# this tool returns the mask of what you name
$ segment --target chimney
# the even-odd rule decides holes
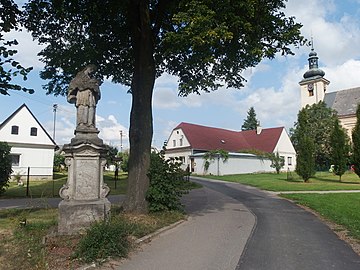
[[[257,124],[256,133],[257,135],[261,134],[262,130],[262,128],[260,124],[260,122],[259,120]]]

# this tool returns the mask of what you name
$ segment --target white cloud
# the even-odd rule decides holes
[[[4,38],[7,40],[17,39],[19,45],[12,47],[19,52],[13,58],[20,62],[22,66],[27,67],[32,67],[35,69],[42,69],[44,65],[39,59],[37,55],[44,47],[37,44],[37,42],[33,41],[32,37],[30,33],[24,29],[21,31],[13,31],[4,34]]]
[[[327,65],[338,65],[351,58],[356,58],[360,56],[360,52],[358,48],[360,45],[360,36],[359,19],[357,15],[344,14],[340,16],[340,20],[331,21],[329,18],[333,19],[337,10],[334,0],[306,0],[300,1],[294,0],[290,0],[287,5],[286,14],[296,16],[296,21],[303,24],[301,31],[304,36],[309,39],[312,35],[314,38],[314,46],[319,55],[321,62]],[[304,52],[310,51],[305,47],[300,50]]]
[[[359,74],[360,68],[360,61],[358,60],[350,59],[342,64],[331,68],[323,68],[326,73],[324,77],[330,80],[330,84],[328,88],[329,92],[356,87],[360,87],[360,78]]]

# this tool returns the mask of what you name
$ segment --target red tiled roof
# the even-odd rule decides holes
[[[262,129],[261,134],[256,134],[256,130],[242,131],[235,131],[198,125],[181,122],[174,130],[181,128],[193,149],[202,150],[211,150],[222,149],[227,151],[236,152],[247,149],[255,149],[267,152],[273,152],[282,132],[283,127]]]

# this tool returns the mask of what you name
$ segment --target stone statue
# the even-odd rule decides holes
[[[95,65],[89,64],[82,70],[78,72],[74,79],[72,79],[69,85],[67,99],[69,103],[74,103],[77,109],[77,128],[95,128],[95,119],[96,107],[97,103],[100,99],[101,95],[99,85],[100,81],[92,76],[97,69]]]

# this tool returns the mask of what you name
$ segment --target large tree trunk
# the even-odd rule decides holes
[[[131,88],[132,98],[132,106],[131,110],[129,135],[130,143],[129,168],[127,198],[125,206],[125,210],[131,212],[144,213],[148,212],[148,205],[146,201],[146,195],[149,185],[149,180],[147,175],[150,164],[150,156],[153,131],[152,114],[152,97],[155,78],[155,66],[153,54],[154,50],[153,39],[150,25],[149,8],[149,3],[145,0],[131,0],[129,6],[129,17],[131,21],[131,31],[134,56],[134,70]]]

